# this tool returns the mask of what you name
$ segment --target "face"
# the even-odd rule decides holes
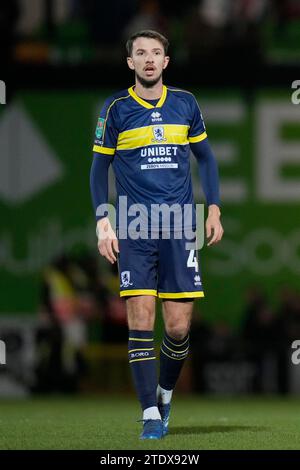
[[[127,62],[130,69],[135,71],[137,80],[145,87],[150,87],[158,83],[162,76],[162,72],[167,66],[169,62],[169,57],[165,55],[163,46],[157,39],[138,37],[133,43],[132,57],[127,57]]]

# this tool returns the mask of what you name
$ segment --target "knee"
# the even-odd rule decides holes
[[[138,330],[149,331],[153,330],[154,326],[155,314],[155,310],[152,305],[147,305],[147,303],[144,304],[136,298],[131,298],[127,300],[128,323],[129,329],[134,330]]]
[[[183,339],[188,335],[189,331],[189,325],[185,324],[168,324],[170,325],[166,325],[166,331],[168,335],[176,340],[179,341]]]
[[[154,322],[151,313],[147,311],[143,311],[141,312],[137,312],[133,315],[131,317],[128,321],[130,329],[135,330],[143,330],[141,331],[153,330]]]

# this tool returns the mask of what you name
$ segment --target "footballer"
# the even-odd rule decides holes
[[[163,72],[169,64],[168,39],[156,31],[146,30],[135,33],[126,43],[128,67],[135,73],[135,84],[111,96],[105,102],[98,120],[93,150],[93,159],[90,176],[91,193],[97,221],[98,246],[100,254],[112,263],[118,262],[120,281],[120,295],[125,298],[129,333],[128,356],[137,395],[141,406],[143,426],[140,439],[160,439],[168,433],[172,394],[189,350],[189,334],[194,300],[204,296],[197,254],[196,237],[186,236],[196,229],[196,215],[191,178],[190,155],[191,149],[196,159],[208,210],[206,224],[206,235],[210,246],[219,242],[223,235],[220,213],[219,180],[217,164],[209,143],[203,118],[196,99],[192,92],[163,84]],[[98,210],[108,205],[108,171],[111,164],[115,172],[117,194],[117,218],[115,231],[106,211]],[[154,337],[156,297],[162,299],[164,334],[159,356],[159,376],[157,376]],[[133,213],[139,213],[140,236],[136,236]],[[128,210],[127,217],[120,216],[120,210],[125,199]],[[162,208],[172,208],[172,217],[165,217]],[[190,209],[186,217],[181,215],[186,207]],[[187,241],[195,243],[191,249]]]

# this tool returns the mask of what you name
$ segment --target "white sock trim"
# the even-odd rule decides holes
[[[172,398],[173,390],[168,390],[164,389],[159,385],[158,384],[157,391],[157,396],[158,402],[159,402],[163,404],[168,404],[170,403]]]
[[[156,419],[161,419],[161,415],[160,414],[157,406],[153,406],[148,408],[143,411],[143,420]]]

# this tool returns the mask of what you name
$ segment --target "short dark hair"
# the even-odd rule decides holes
[[[126,48],[128,56],[129,57],[133,56],[132,55],[133,43],[136,39],[140,37],[156,39],[157,40],[163,45],[165,55],[167,55],[169,44],[169,42],[167,38],[160,33],[156,31],[152,30],[143,30],[138,32],[137,32],[130,36],[126,43]]]

